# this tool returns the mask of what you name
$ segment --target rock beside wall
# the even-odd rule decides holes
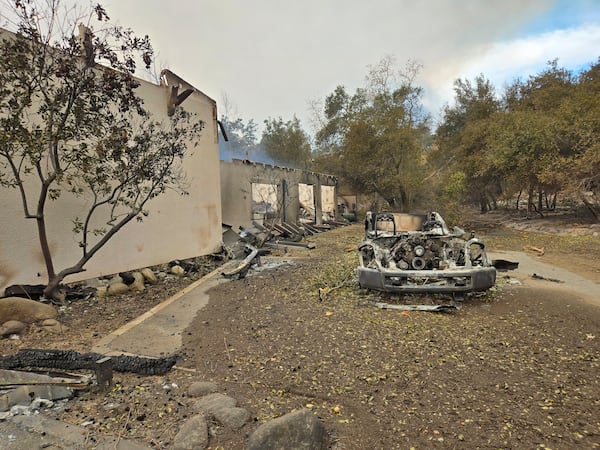
[[[49,319],[55,319],[59,313],[54,306],[19,297],[7,297],[0,299],[0,324],[10,321],[17,321],[29,324]]]

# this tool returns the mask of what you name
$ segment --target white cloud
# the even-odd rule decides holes
[[[528,23],[551,9],[556,0],[512,0],[494,1],[468,0],[378,0],[372,3],[361,0],[305,0],[301,2],[274,0],[221,0],[217,2],[184,0],[168,3],[161,0],[107,0],[108,13],[115,19],[139,33],[148,34],[159,54],[159,61],[220,103],[223,92],[234,103],[243,118],[252,118],[260,124],[268,117],[283,117],[286,121],[296,114],[307,127],[309,123],[308,100],[322,99],[342,83],[351,92],[363,84],[368,65],[376,64],[384,55],[393,55],[401,66],[407,60],[416,60],[424,65],[420,81],[427,92],[427,105],[435,114],[443,101],[452,99],[452,82],[459,77],[471,77],[481,72],[493,80],[524,73],[528,59],[543,63],[559,56],[561,64],[568,65],[567,56],[593,61],[590,48],[598,39],[589,37],[585,48],[578,47],[585,39],[584,32],[558,36],[551,41],[551,35],[520,41],[509,39],[522,32]],[[538,52],[537,48],[550,48],[551,52]]]
[[[374,65],[385,55],[393,55],[400,66],[410,59],[424,65],[418,81],[425,89],[425,106],[436,116],[444,102],[450,102],[453,97],[453,82],[458,78],[472,79],[482,72],[500,91],[506,81],[535,74],[549,61],[559,57],[559,65],[571,69],[597,60],[600,50],[600,29],[597,0],[526,0],[485,1],[481,0],[377,0],[373,2],[362,0],[305,0],[301,1],[261,0],[178,1],[150,0],[104,0],[107,10],[112,19],[142,34],[148,34],[157,52],[157,70],[167,67],[220,103],[224,92],[245,120],[252,118],[259,124],[268,117],[283,117],[286,121],[296,114],[308,128],[309,121],[308,100],[323,99],[341,84],[351,92],[363,85],[368,65]],[[554,7],[562,8],[561,23],[592,21],[587,25],[517,39],[531,24],[551,27]]]
[[[548,62],[558,58],[558,65],[569,70],[575,70],[583,65],[594,63],[600,55],[600,25],[585,25],[577,28],[557,30],[526,38],[500,42],[484,47],[473,49],[473,54],[453,66],[453,70],[444,72],[427,71],[423,76],[428,90],[427,102],[429,107],[436,112],[436,105],[450,103],[453,98],[453,82],[458,78],[473,80],[480,73],[491,81],[499,92],[509,83],[518,78],[525,79],[542,71]]]

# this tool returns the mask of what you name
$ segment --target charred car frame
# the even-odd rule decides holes
[[[489,261],[485,249],[485,244],[472,233],[468,239],[464,239],[465,231],[457,227],[451,231],[437,211],[421,215],[384,212],[385,213],[367,212],[365,220],[365,238],[358,247],[360,263],[358,270],[359,283],[362,288],[401,293],[450,293],[461,297],[466,293],[487,290],[495,284],[496,270]]]

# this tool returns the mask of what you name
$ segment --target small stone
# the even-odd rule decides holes
[[[127,412],[127,406],[123,404],[111,403],[108,404],[103,406],[104,411],[105,411],[109,414],[115,416],[121,414],[123,414]]]
[[[55,326],[59,324],[59,322],[55,319],[46,319],[40,324],[43,326]]]
[[[137,272],[133,272],[132,274],[134,278],[134,282],[141,283],[142,285],[145,281],[145,278],[141,272],[139,271],[135,271]]]
[[[124,282],[123,278],[119,275],[114,275],[109,281],[109,286],[110,284],[119,283],[124,283]]]
[[[218,393],[214,393],[205,396],[196,402],[193,406],[194,411],[201,412],[205,412],[213,415],[216,410],[235,407],[237,403],[235,399],[226,395]]]
[[[57,321],[52,319],[48,319],[50,320],[44,321],[41,325],[43,330],[47,331],[51,333],[61,333],[67,330],[67,327],[62,325]]]
[[[128,287],[125,283],[119,282],[108,285],[107,294],[110,295],[115,295],[122,294],[129,291],[129,285]]]
[[[20,321],[14,320],[10,320],[0,325],[0,335],[3,336],[14,334],[21,334],[26,328],[28,325]]]
[[[194,382],[189,386],[188,390],[188,394],[193,397],[201,397],[210,394],[218,392],[218,387],[216,383],[210,382]]]
[[[172,274],[179,276],[181,276],[185,274],[185,271],[181,266],[177,265],[173,265],[170,270]]]
[[[141,270],[141,273],[144,278],[147,282],[151,284],[155,284],[157,282],[157,278],[154,273],[150,268],[145,268]]]
[[[130,285],[130,290],[137,292],[140,292],[145,290],[145,286],[143,282],[144,281],[140,282],[136,281]]]

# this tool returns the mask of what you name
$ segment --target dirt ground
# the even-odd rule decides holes
[[[91,430],[114,433],[143,441],[155,448],[168,449],[176,432],[190,412],[194,399],[185,396],[186,388],[193,380],[213,381],[252,413],[254,421],[235,434],[212,423],[210,448],[243,449],[248,434],[263,422],[299,408],[308,407],[323,420],[330,433],[332,449],[445,448],[600,448],[600,307],[562,291],[509,285],[500,273],[498,286],[484,295],[469,297],[455,313],[404,312],[375,309],[368,301],[383,296],[358,290],[353,273],[357,264],[356,246],[362,237],[360,225],[341,228],[310,238],[318,248],[277,253],[279,264],[268,264],[244,279],[218,285],[210,294],[210,301],[186,331],[180,359],[172,372],[159,378],[115,373],[117,383],[109,394],[84,392],[49,415],[77,424],[87,423]],[[89,351],[93,343],[194,280],[198,275],[184,279],[170,278],[138,295],[76,301],[63,308],[59,319],[70,328],[61,335],[51,335],[33,327],[19,340],[0,340],[0,352],[6,356],[22,348],[56,348]],[[544,262],[567,268],[600,284],[600,237],[592,235],[562,236],[559,232],[537,233],[531,229],[518,231],[498,225],[509,221],[508,216],[486,217],[468,223],[487,241],[489,249],[522,250],[524,246],[545,247]],[[450,303],[452,299],[384,296],[385,301],[412,303]],[[555,232],[575,225],[562,219],[554,222]]]

